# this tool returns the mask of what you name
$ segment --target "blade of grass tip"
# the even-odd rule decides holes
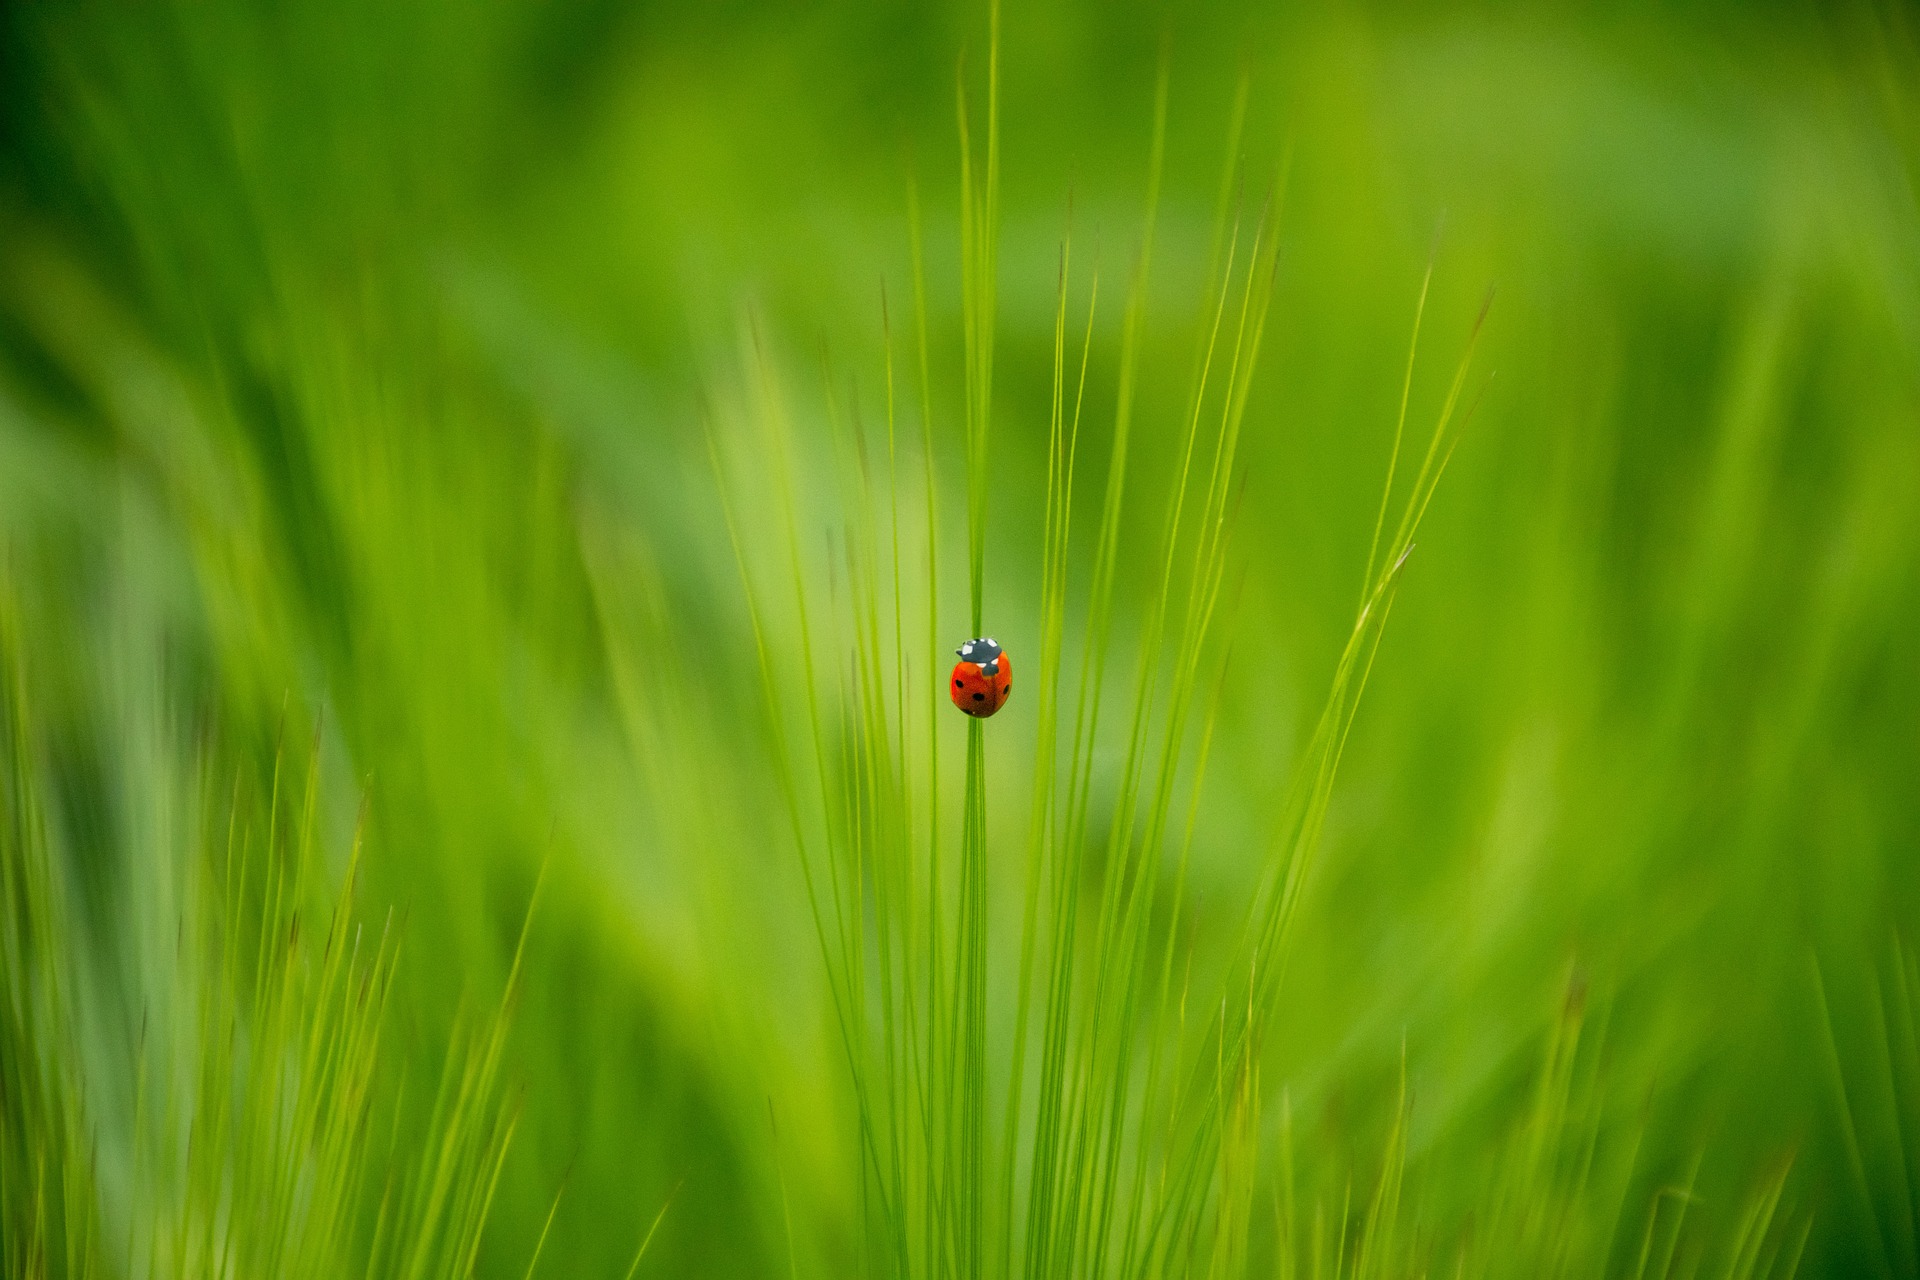
[[[1089,280],[1089,296],[1079,372],[1077,377],[1073,410],[1065,444],[1063,463],[1063,487],[1058,525],[1056,560],[1056,633],[1064,627],[1065,597],[1065,576],[1067,571],[1079,431],[1090,364],[1091,346],[1098,303],[1100,280],[1099,257],[1096,245],[1095,263]],[[1058,692],[1058,670],[1064,635],[1056,634],[1050,679],[1051,695],[1057,706]]]
[[[1229,126],[1225,160],[1215,203],[1204,281],[1220,280],[1222,253],[1231,236],[1236,243],[1241,223],[1236,213],[1243,197],[1239,175],[1240,143],[1245,118],[1249,85],[1247,73],[1243,66],[1236,90]],[[1208,330],[1202,329],[1195,334],[1187,401],[1197,403],[1205,364],[1211,352]]]
[[[388,1234],[402,1210],[399,1200],[408,1194],[401,1184],[399,1153],[401,1120],[405,1113],[405,1103],[410,1075],[410,1064],[403,1058],[399,1078],[393,1093],[392,1110],[384,1155],[386,1170],[368,1252],[370,1277],[392,1274],[398,1255],[390,1256],[391,1251],[398,1249],[397,1239]]]
[[[1792,1280],[1796,1276],[1814,1224],[1813,1218],[1809,1215],[1802,1219],[1801,1225],[1793,1244],[1783,1255],[1783,1263],[1776,1278],[1770,1270],[1770,1280]]]
[[[1816,998],[1819,1006],[1823,1036],[1842,1136],[1849,1167],[1858,1185],[1859,1201],[1874,1240],[1882,1274],[1894,1275],[1890,1251],[1865,1166],[1854,1114],[1839,1052],[1822,969],[1817,955],[1810,955]]]
[[[773,1152],[775,1173],[779,1188],[787,1250],[790,1280],[798,1280],[797,1259],[794,1240],[792,1215],[784,1170],[784,1162],[781,1158],[776,1118],[772,1098],[768,1097],[768,1119]]]
[[[1345,1179],[1341,1211],[1335,1236],[1335,1255],[1332,1275],[1338,1277],[1344,1274],[1346,1262],[1346,1251],[1352,1202],[1352,1180],[1350,1175]]]
[[[1287,857],[1279,863],[1278,887],[1262,889],[1250,909],[1247,943],[1259,965],[1261,991],[1256,1001],[1256,1015],[1235,1030],[1236,1042],[1244,1041],[1267,1016],[1285,971],[1292,925],[1324,821],[1332,784],[1357,707],[1378,651],[1381,630],[1376,628],[1351,639],[1315,738],[1319,765]],[[1218,1136],[1205,1126],[1192,1139],[1196,1151]],[[1183,1090],[1191,1088],[1200,1064],[1195,1061],[1184,1076]],[[1379,617],[1382,628],[1393,597],[1389,590]],[[1365,652],[1355,682],[1352,668],[1360,653]],[[1395,580],[1392,573],[1383,582],[1383,589]],[[1393,573],[1406,561],[1404,552]]]
[[[1290,1278],[1297,1272],[1298,1248],[1297,1180],[1296,1175],[1293,1111],[1290,1086],[1285,1086],[1281,1094],[1280,1180],[1278,1190],[1284,1210],[1282,1245],[1287,1274]]]
[[[1355,666],[1363,650],[1368,652],[1366,666],[1368,670],[1384,627],[1385,604],[1390,603],[1392,590],[1414,547],[1407,540],[1395,561],[1380,576],[1360,608],[1338,662],[1306,756],[1320,763],[1297,774],[1283,807],[1275,842],[1288,847],[1288,854],[1275,865],[1268,884],[1256,895],[1248,923],[1249,935],[1262,953],[1272,957],[1275,940],[1288,933],[1292,913],[1308,864],[1298,854],[1313,845],[1312,818],[1331,786],[1336,742],[1357,707],[1359,691],[1351,685]],[[1402,520],[1403,530],[1413,519],[1421,488],[1417,484]],[[1270,965],[1267,972],[1277,976],[1280,967]],[[1396,535],[1395,544],[1402,543],[1404,535]]]
[[[1900,1247],[1900,1267],[1903,1274],[1920,1274],[1920,1251],[1915,1241],[1914,1192],[1920,1181],[1913,1177],[1910,1164],[1912,1153],[1906,1150],[1902,1137],[1901,1092],[1892,1031],[1888,1015],[1889,997],[1879,978],[1877,963],[1868,972],[1873,1017],[1869,1028],[1878,1036],[1876,1045],[1885,1077],[1888,1124],[1886,1128],[1894,1157],[1887,1162],[1892,1170],[1896,1203],[1907,1212],[1890,1212],[1896,1244]]]
[[[507,1016],[517,995],[528,941],[537,908],[552,860],[557,828],[553,828],[549,834],[523,916],[500,1005],[496,1012],[496,1024]]]
[[[1254,907],[1249,925],[1270,989],[1276,986],[1285,969],[1286,944],[1318,843],[1319,826],[1324,817],[1344,743],[1371,672],[1400,573],[1413,549],[1410,544],[1381,580],[1373,599],[1362,611],[1339,662],[1308,756],[1319,762],[1300,776],[1312,779],[1287,806],[1300,809],[1300,815],[1283,821],[1279,841],[1289,847],[1286,856],[1276,864],[1277,885],[1263,890]]]
[[[1222,243],[1226,235],[1240,164],[1240,158],[1250,92],[1251,76],[1244,59],[1236,84],[1234,100],[1231,108],[1220,185],[1216,195],[1215,210],[1210,240],[1207,278],[1213,278],[1218,269]]]
[[[1764,1186],[1758,1193],[1749,1196],[1742,1210],[1732,1238],[1731,1246],[1727,1251],[1727,1265],[1722,1275],[1724,1280],[1740,1280],[1751,1275],[1749,1260],[1750,1255],[1755,1255],[1764,1242],[1767,1190]]]
[[[675,1186],[656,1214],[643,1238],[628,1270],[625,1274],[624,1280],[633,1280],[635,1275],[663,1221],[685,1182],[685,1176]],[[792,1267],[791,1242],[789,1225],[789,1250],[790,1270]]]
[[[1580,1001],[1579,1009],[1594,1008],[1591,1029],[1583,1033],[1588,1049],[1588,1068],[1583,1078],[1573,1086],[1575,1122],[1582,1126],[1574,1138],[1577,1153],[1571,1193],[1576,1201],[1583,1204],[1598,1201],[1601,1193],[1594,1188],[1593,1175],[1604,1121],[1599,1103],[1605,1094],[1604,1068],[1613,1008],[1611,994],[1589,1006],[1583,985],[1575,991]],[[1563,1215],[1560,1254],[1564,1259],[1572,1248],[1573,1225]],[[1636,1156],[1640,1136],[1636,1129],[1631,1138],[1629,1161]],[[1612,1224],[1609,1220],[1606,1239],[1612,1239]]]
[[[1646,1108],[1642,1107],[1631,1129],[1631,1138],[1618,1185],[1618,1194],[1613,1197],[1613,1206],[1605,1218],[1605,1228],[1598,1238],[1606,1243],[1611,1251],[1613,1241],[1618,1239],[1621,1226],[1626,1217],[1628,1199],[1634,1176],[1639,1168],[1638,1160],[1645,1142],[1647,1126]],[[1595,1123],[1598,1129],[1601,1120],[1597,1116]]]
[[[1397,1215],[1402,1178],[1404,1173],[1405,1148],[1411,1103],[1408,1093],[1405,1038],[1403,1034],[1394,1124],[1389,1132],[1380,1175],[1363,1224],[1362,1235],[1355,1252],[1354,1273],[1358,1277],[1383,1272],[1387,1266],[1380,1256],[1388,1247],[1388,1236]]]
[[[1892,965],[1896,995],[1892,1004],[1900,1043],[1890,1053],[1890,1070],[1895,1076],[1895,1136],[1909,1167],[1909,1181],[1914,1197],[1910,1202],[1910,1213],[1916,1226],[1920,1228],[1920,1171],[1912,1167],[1920,1152],[1920,1035],[1916,1035],[1915,981],[1906,949],[1896,934],[1893,945]]]
[[[458,1273],[462,1277],[475,1275],[484,1226],[490,1215],[507,1154],[523,1110],[524,1095],[515,1102],[503,1123],[496,1121],[480,1149],[485,1170],[484,1182],[478,1179],[470,1181],[467,1192],[467,1204],[461,1217],[462,1227],[458,1238],[467,1241]]]
[[[537,1239],[535,1248],[530,1256],[525,1274],[525,1280],[531,1280],[543,1251],[561,1200],[564,1195],[571,1172],[570,1168],[562,1178],[544,1221],[542,1229]]]
[[[1789,1155],[1781,1160],[1777,1173],[1772,1178],[1764,1194],[1764,1206],[1759,1216],[1754,1239],[1754,1251],[1745,1269],[1745,1280],[1751,1280],[1755,1275],[1771,1273],[1774,1257],[1769,1255],[1762,1264],[1762,1252],[1769,1240],[1775,1238],[1774,1224],[1793,1164],[1793,1157]],[[1780,1245],[1776,1240],[1771,1250],[1766,1250],[1770,1255],[1779,1253]]]
[[[468,1052],[446,1117],[417,1241],[407,1273],[418,1276],[426,1265],[429,1242],[444,1210],[448,1227],[445,1246],[463,1269],[471,1269],[479,1247],[480,1229],[488,1216],[507,1149],[518,1122],[519,1105],[476,1128],[475,1115],[493,1089],[513,1010],[517,1001],[528,938],[551,860],[551,835],[528,901],[501,998],[477,1043],[478,1053]],[[449,1050],[449,1067],[458,1051]]]
[[[1419,472],[1414,483],[1413,494],[1390,546],[1402,546],[1413,536],[1420,515],[1424,514],[1425,504],[1422,494],[1430,496],[1432,490],[1428,483],[1442,442],[1447,438],[1447,429],[1458,405],[1459,398],[1479,344],[1495,294],[1490,286],[1484,298],[1452,381]]]
[[[1403,439],[1410,398],[1411,382],[1416,363],[1419,340],[1438,247],[1438,230],[1420,286],[1403,380],[1403,385],[1390,452],[1386,478],[1370,544],[1363,584],[1363,598],[1371,593],[1380,539],[1384,529],[1384,519],[1389,506]]]
[[[1658,1276],[1663,1280],[1671,1276],[1675,1257],[1679,1247],[1685,1225],[1687,1210],[1694,1200],[1694,1191],[1703,1159],[1703,1153],[1696,1152],[1690,1164],[1685,1187],[1670,1189],[1669,1193],[1677,1205],[1675,1218],[1661,1258]]]
[[[1256,236],[1255,251],[1249,263],[1240,331],[1237,335],[1233,374],[1229,376],[1195,552],[1192,582],[1196,584],[1212,583],[1217,591],[1223,567],[1213,561],[1224,557],[1230,488],[1239,439],[1271,307],[1280,258],[1277,229],[1292,172],[1290,147],[1275,181],[1277,189],[1262,216],[1262,230],[1273,227],[1266,269],[1262,272],[1259,259],[1260,236]],[[1196,619],[1190,600],[1188,625],[1204,637],[1211,607],[1200,608]],[[1245,338],[1246,359],[1241,359],[1241,342],[1247,331],[1243,321],[1250,306],[1254,313],[1251,335]],[[1206,599],[1206,588],[1197,585],[1193,588],[1194,598]],[[1256,280],[1261,285],[1255,298]],[[1213,514],[1210,528],[1206,515]]]
[[[1484,400],[1495,375],[1490,370],[1461,419],[1459,427],[1454,431],[1426,489],[1408,531],[1409,538],[1417,531],[1424,519],[1427,510],[1456,449]]]

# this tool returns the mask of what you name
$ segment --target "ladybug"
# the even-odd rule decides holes
[[[965,713],[981,718],[990,717],[1006,703],[1011,691],[1010,660],[998,643],[990,638],[975,638],[964,643],[956,652],[960,660],[954,667],[950,678],[949,693],[955,705]]]

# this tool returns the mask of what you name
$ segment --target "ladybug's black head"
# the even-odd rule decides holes
[[[966,642],[956,650],[956,654],[964,661],[985,665],[998,659],[1002,652],[1002,647],[992,638],[975,638]]]
[[[964,661],[980,665],[988,676],[998,675],[998,660],[1003,652],[1001,647],[993,638],[975,638],[966,642],[956,650],[956,654]]]

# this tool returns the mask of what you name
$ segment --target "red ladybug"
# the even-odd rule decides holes
[[[1011,691],[1010,660],[997,642],[990,638],[976,638],[966,642],[956,652],[961,660],[954,666],[950,679],[949,692],[954,704],[967,714],[982,718],[990,717],[1006,703]]]

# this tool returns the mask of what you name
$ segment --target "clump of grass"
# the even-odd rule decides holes
[[[500,1005],[485,1017],[460,1019],[426,1116],[409,1107],[389,999],[401,953],[401,928],[392,909],[367,920],[354,893],[362,848],[357,834],[337,882],[316,828],[321,784],[317,753],[297,769],[276,753],[266,793],[252,796],[239,781],[223,796],[203,760],[183,846],[145,849],[154,864],[134,870],[155,897],[135,909],[172,912],[155,944],[135,952],[149,1003],[135,1011],[115,1007],[111,954],[91,954],[73,900],[75,868],[50,835],[43,751],[28,669],[11,610],[0,622],[0,658],[6,673],[0,907],[4,1008],[0,1023],[0,1270],[18,1277],[152,1276],[421,1277],[472,1275],[516,1118],[499,1080],[520,954]]]
[[[1791,1161],[1780,1160],[1764,1171],[1737,1208],[1730,1229],[1714,1234],[1697,1222],[1697,1156],[1639,1207],[1631,1199],[1640,1181],[1645,1118],[1616,1114],[1608,1088],[1605,1013],[1595,1026],[1583,982],[1572,980],[1540,1053],[1526,1104],[1497,1147],[1465,1219],[1456,1226],[1423,1220],[1414,1109],[1404,1052],[1389,1124],[1376,1154],[1370,1183],[1323,1161],[1310,1187],[1298,1173],[1298,1141],[1292,1108],[1283,1094],[1273,1207],[1272,1275],[1305,1280],[1338,1280],[1438,1274],[1495,1278],[1619,1275],[1648,1280],[1711,1274],[1748,1280],[1791,1277],[1798,1269],[1813,1224],[1809,1216],[1781,1211]]]
[[[1116,709],[1108,678],[1123,524],[1142,496],[1129,490],[1134,404],[1164,137],[1165,82],[1160,85],[1144,232],[1124,301],[1104,493],[1082,612],[1078,672],[1067,664],[1075,490],[1099,285],[1088,284],[1085,321],[1075,316],[1073,243],[1060,246],[1036,660],[1021,670],[1037,736],[1027,841],[1020,860],[988,847],[986,740],[1007,727],[968,721],[958,861],[943,856],[938,694],[921,725],[909,725],[900,537],[896,402],[889,340],[885,519],[876,516],[866,440],[842,424],[850,518],[834,565],[841,624],[823,641],[797,529],[785,393],[756,338],[753,354],[758,426],[787,549],[749,548],[730,504],[727,517],[748,591],[785,803],[801,854],[857,1105],[862,1191],[871,1255],[892,1274],[1171,1274],[1211,1247],[1236,1257],[1250,1176],[1241,1113],[1346,736],[1415,534],[1456,439],[1465,360],[1365,592],[1263,887],[1213,991],[1189,990],[1182,930],[1186,870],[1226,651],[1218,623],[1231,560],[1237,447],[1272,301],[1283,173],[1265,182],[1257,213],[1241,208],[1242,175],[1224,175],[1215,264],[1187,410],[1176,428],[1178,464],[1166,487],[1146,613],[1121,622],[1139,646],[1130,690]],[[982,634],[992,397],[997,169],[997,43],[989,43],[984,158],[973,148],[966,94],[960,100],[969,626]],[[791,732],[791,685],[764,619],[790,608],[802,653],[845,652],[837,683],[819,689],[813,662],[797,675],[804,725]],[[929,584],[924,653],[944,651],[933,573],[939,562],[930,478],[924,523]],[[916,264],[916,340],[925,464],[931,466],[925,288]],[[1095,755],[1112,750],[1122,761],[1103,839],[1095,839]],[[990,876],[1022,882],[1017,937],[996,936]],[[763,604],[755,564],[785,560],[785,601]],[[915,809],[915,732],[926,768],[924,824]],[[715,449],[723,494],[737,483]],[[1016,975],[989,991],[990,968]]]
[[[1203,947],[1188,928],[1187,878],[1231,640],[1232,533],[1244,480],[1236,458],[1274,295],[1287,169],[1250,178],[1238,168],[1245,85],[1236,99],[1189,397],[1177,422],[1136,423],[1140,361],[1165,134],[1165,73],[1158,88],[1141,238],[1125,292],[1105,440],[1082,436],[1101,303],[1098,272],[1080,278],[1071,235],[1060,244],[1051,377],[1034,654],[1020,666],[1033,743],[1025,844],[1007,848],[989,839],[987,755],[1013,726],[967,720],[957,858],[941,818],[943,717],[934,673],[906,655],[943,653],[933,408],[918,195],[908,198],[924,500],[903,536],[895,334],[886,315],[884,461],[828,384],[838,507],[824,594],[803,550],[789,394],[757,328],[747,344],[753,391],[728,423],[756,445],[728,451],[710,423],[709,444],[752,621],[783,804],[799,853],[854,1101],[863,1266],[897,1276],[1381,1276],[1598,1274],[1632,1245],[1623,1226],[1638,1140],[1603,1132],[1601,1074],[1590,1062],[1576,1081],[1584,1001],[1570,997],[1545,1051],[1534,1099],[1490,1177],[1471,1229],[1442,1229],[1408,1203],[1413,1106],[1404,1067],[1371,1191],[1356,1205],[1351,1172],[1336,1205],[1321,1189],[1303,1206],[1290,1105],[1273,1134],[1260,1062],[1348,739],[1418,534],[1479,394],[1470,377],[1486,305],[1481,306],[1430,431],[1409,445],[1408,404],[1432,272],[1421,283],[1393,440],[1358,605],[1234,944]],[[969,634],[984,634],[996,287],[998,12],[990,9],[984,148],[976,147],[963,75],[960,100],[963,413]],[[1729,1277],[1792,1275],[1807,1226],[1776,1224],[1788,1165],[1764,1179],[1730,1240],[1708,1245],[1689,1231],[1684,1187],[1654,1197],[1633,1275],[1667,1278],[1719,1257]],[[1142,612],[1115,617],[1123,530],[1160,502],[1152,554],[1125,567],[1149,579]],[[1104,448],[1106,469],[1091,557],[1075,558],[1075,488],[1091,444]],[[1141,427],[1167,431],[1177,463],[1156,487],[1129,475]],[[910,638],[902,562],[925,564],[924,634]],[[778,524],[742,519],[733,492],[770,494]],[[1116,634],[1130,642],[1134,671],[1115,692]],[[1594,1177],[1601,1148],[1613,1156],[1605,1186]],[[783,662],[791,647],[832,661]],[[918,522],[924,547],[902,546]]]

